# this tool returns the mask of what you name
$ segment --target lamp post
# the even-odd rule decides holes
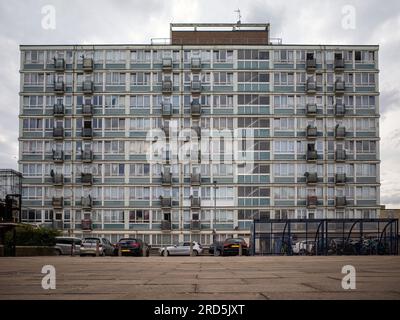
[[[217,198],[216,195],[217,185],[217,181],[215,180],[213,181],[214,193],[214,206],[213,223],[213,242],[215,246],[216,238],[216,226],[215,228],[216,220],[216,202]],[[216,246],[214,249],[214,255],[216,255]]]

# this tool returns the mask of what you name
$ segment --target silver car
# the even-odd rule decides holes
[[[57,255],[71,255],[72,252],[75,256],[80,254],[80,249],[82,240],[78,238],[72,237],[56,237],[56,244],[54,247]]]
[[[80,249],[80,256],[90,255],[95,256],[96,256],[97,252],[97,246],[98,248],[98,252],[100,256],[112,256],[114,252],[114,247],[110,242],[109,240],[105,238],[93,237],[87,237],[82,240],[82,243]]]
[[[165,253],[168,255],[185,255],[190,256],[190,242],[183,242],[173,246],[161,247],[159,250],[160,255],[165,255]],[[203,250],[202,246],[197,242],[193,241],[193,255],[198,256],[196,255],[202,254]]]

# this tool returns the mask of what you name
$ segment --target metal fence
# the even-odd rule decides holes
[[[398,219],[288,219],[284,220],[275,219],[271,220],[254,220],[252,226],[251,243],[252,253],[255,255],[397,255],[399,250],[399,238]]]

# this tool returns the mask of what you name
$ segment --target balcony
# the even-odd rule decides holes
[[[165,126],[161,126],[163,127],[161,128],[164,133],[166,139],[168,139],[170,135],[170,129],[169,127],[164,125]]]
[[[53,150],[53,161],[57,163],[62,163],[64,160],[64,154],[63,150]]]
[[[191,84],[191,93],[193,94],[200,93],[201,91],[201,82],[197,80],[198,81],[192,81]]]
[[[167,117],[171,117],[172,115],[172,104],[170,103],[164,103],[163,101],[162,106],[162,116]]]
[[[64,128],[60,127],[57,127],[53,128],[53,138],[58,139],[63,139],[64,137]]]
[[[190,230],[195,231],[200,231],[201,229],[201,222],[198,220],[191,220],[190,225]]]
[[[337,196],[335,199],[335,205],[337,208],[341,208],[346,206],[347,204],[346,196]]]
[[[310,72],[314,72],[316,69],[316,59],[314,58],[307,58],[306,63],[306,71]]]
[[[162,220],[161,223],[161,230],[164,231],[171,231],[172,227],[171,221],[169,220]]]
[[[317,196],[308,196],[307,199],[306,203],[308,208],[315,208],[317,206],[318,202]]]
[[[82,138],[89,139],[91,139],[93,136],[93,132],[92,128],[82,128]]]
[[[312,80],[308,80],[306,83],[306,92],[310,94],[315,93],[316,93],[316,81]]]
[[[56,81],[54,84],[54,92],[58,94],[64,94],[65,90],[64,86],[64,82],[62,81]]]
[[[345,82],[341,80],[339,80],[335,82],[335,93],[338,94],[343,94],[345,91]]]
[[[306,131],[306,135],[308,139],[316,139],[317,137],[317,128],[316,126],[308,125]]]
[[[94,90],[93,83],[93,81],[89,80],[84,80],[82,84],[82,89],[84,94],[92,94]]]
[[[308,150],[306,154],[306,160],[309,161],[316,161],[318,157],[317,151],[315,150]]]
[[[306,115],[309,116],[316,116],[317,114],[317,105],[315,104],[307,104],[306,107]]]
[[[54,67],[55,71],[60,72],[64,72],[65,70],[65,60],[62,58],[57,58],[55,59],[54,60]]]
[[[199,186],[201,183],[201,177],[200,173],[192,173],[191,175],[191,179],[190,179],[192,187],[193,186]]]
[[[53,109],[53,115],[56,117],[60,117],[64,116],[65,112],[64,109],[64,105],[61,103],[56,103],[58,104],[54,104]]]
[[[336,139],[344,139],[346,135],[346,128],[343,126],[337,125],[335,129],[335,135]]]
[[[335,178],[335,183],[338,184],[345,184],[346,182],[346,174],[344,173],[336,173]]]
[[[82,105],[82,114],[85,116],[92,116],[93,114],[93,108],[92,104],[88,104],[84,103],[86,104]]]
[[[57,209],[61,209],[63,208],[63,204],[64,202],[63,197],[53,197],[52,200],[52,204],[53,208]]]
[[[346,159],[346,151],[344,150],[336,150],[335,155],[335,160],[339,162],[340,161],[345,161]]]
[[[195,197],[191,196],[191,208],[200,208],[201,204],[201,200],[200,197]]]
[[[161,173],[162,183],[163,186],[170,186],[172,182],[172,176],[171,172],[167,171]]]
[[[340,103],[336,103],[338,104],[335,104],[335,116],[339,117],[343,117],[344,116],[346,112],[346,108],[344,104]]]
[[[306,179],[306,183],[309,184],[316,184],[318,181],[318,176],[316,172],[306,172],[305,175]]]
[[[83,209],[91,209],[92,207],[92,199],[90,195],[86,197],[81,197],[81,205]]]
[[[62,186],[64,182],[64,179],[63,174],[55,173],[52,172],[51,175],[52,175],[52,179],[53,185],[58,186]]]
[[[191,61],[191,70],[194,71],[200,71],[201,69],[201,59],[199,58],[192,58]]]
[[[335,58],[334,61],[334,67],[335,71],[343,71],[345,67],[344,59],[342,58]]]
[[[89,163],[93,161],[93,151],[91,150],[82,150],[81,154],[81,158],[83,162]]]
[[[88,231],[92,230],[92,220],[90,219],[84,219],[82,220],[81,221],[81,229],[84,230],[90,230]]]
[[[173,66],[172,59],[170,58],[163,58],[162,61],[162,70],[165,71],[171,71]]]
[[[162,92],[166,94],[171,93],[172,93],[173,89],[172,82],[171,80],[164,80],[162,83]]]
[[[191,106],[191,116],[194,117],[199,117],[201,114],[201,106],[198,99],[196,99],[192,101]]]
[[[93,59],[91,58],[83,58],[82,65],[83,70],[88,72],[93,71]]]
[[[82,184],[87,185],[92,185],[93,181],[93,175],[90,173],[81,173],[81,180]]]
[[[161,207],[164,208],[171,208],[172,202],[171,197],[166,197],[160,196]]]

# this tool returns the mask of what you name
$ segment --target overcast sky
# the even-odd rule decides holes
[[[381,149],[381,202],[393,208],[400,207],[400,111],[398,107],[400,99],[399,79],[400,63],[400,0],[376,1],[361,0],[357,1],[275,1],[257,0],[253,1],[179,0],[174,1],[162,0],[56,0],[37,1],[29,0],[0,0],[0,168],[17,168],[18,140],[19,44],[77,44],[100,43],[149,43],[151,38],[165,38],[169,36],[169,22],[236,22],[237,14],[233,11],[240,7],[243,22],[269,22],[271,26],[271,36],[282,38],[284,43],[297,44],[380,44],[380,93],[381,117],[380,121]],[[56,25],[55,30],[42,28],[42,8],[46,5],[53,5],[55,9]],[[346,19],[354,7],[355,21]]]

